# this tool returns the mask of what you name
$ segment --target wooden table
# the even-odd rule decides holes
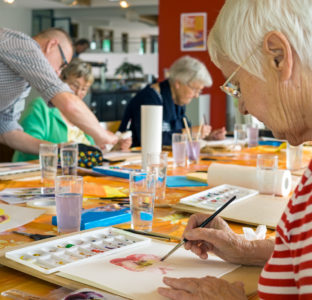
[[[45,296],[51,291],[58,288],[58,286],[36,278],[26,274],[4,266],[0,266],[0,292],[14,288],[38,295]],[[189,216],[188,214],[178,213],[170,208],[155,208],[155,219],[153,225],[153,231],[167,234],[175,236],[181,236]],[[245,287],[250,299],[258,299],[254,294],[256,290],[257,282],[261,268],[255,267],[242,267],[223,277],[231,281],[241,280],[245,280]],[[256,153],[269,153],[277,149],[273,147],[257,147],[250,149],[246,148],[239,152],[233,157],[223,156],[213,157],[222,163],[230,163],[256,166]],[[57,234],[57,228],[51,225],[51,215],[45,214],[31,222],[18,229],[31,233],[52,234]],[[0,233],[0,251],[4,251],[11,247],[31,242],[31,239],[7,231]],[[167,188],[167,192],[166,197],[170,203],[176,203],[181,198],[205,189],[208,187],[186,187],[184,188]],[[109,185],[119,187],[128,188],[128,181],[123,179],[108,177],[91,177],[89,176],[84,179],[99,185]],[[192,165],[187,168],[168,168],[168,175],[184,175],[187,173],[202,170],[206,170],[212,161],[203,161],[202,159],[198,165]],[[11,187],[36,187],[40,185],[38,180],[28,181],[4,181],[0,182],[0,189]],[[104,200],[88,200],[83,203],[84,208],[89,208],[104,204]],[[285,168],[285,152],[275,152],[279,157],[279,168]],[[242,225],[231,223],[230,225],[233,230],[238,233],[242,233]],[[310,157],[310,152],[306,152],[303,159],[306,165]],[[72,288],[78,288],[81,284],[65,283]],[[267,236],[274,236],[274,231],[269,231]],[[8,298],[0,296],[0,300]],[[125,224],[124,227],[129,227],[129,224]],[[248,278],[246,280],[246,274],[248,274]]]

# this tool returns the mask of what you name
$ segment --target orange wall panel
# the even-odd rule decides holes
[[[225,0],[159,0],[159,79],[164,80],[164,69],[168,69],[175,60],[184,55],[189,55],[198,59],[205,63],[213,79],[213,86],[205,90],[205,93],[211,94],[211,99],[210,122],[214,129],[226,125],[226,95],[220,90],[219,86],[223,84],[225,80],[220,70],[216,68],[212,62],[211,62],[207,51],[181,51],[180,46],[180,17],[182,13],[201,12],[207,12],[207,33],[212,26]]]

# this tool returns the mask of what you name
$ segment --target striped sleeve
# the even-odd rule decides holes
[[[259,280],[258,291],[259,297],[262,299],[286,300],[291,299],[312,299],[312,162],[311,160],[309,166],[302,177],[300,183],[296,188],[285,210],[277,227],[275,247],[272,256],[264,267]]]

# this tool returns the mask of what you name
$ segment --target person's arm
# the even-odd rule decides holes
[[[51,101],[64,115],[68,120],[89,135],[92,136],[97,146],[104,149],[106,144],[114,144],[119,140],[113,133],[103,129],[94,114],[90,110],[87,105],[76,96],[70,93],[66,92],[62,92],[55,95],[51,100]]]
[[[10,147],[11,148],[22,152],[34,154],[38,154],[39,152],[39,145],[44,142],[43,141],[33,137],[23,131],[19,130],[14,130],[7,132],[0,135],[0,143],[4,144]]]
[[[190,250],[203,259],[208,259],[208,252],[212,252],[221,258],[229,262],[247,265],[255,265],[262,266],[265,264],[272,254],[274,249],[274,240],[269,239],[261,240],[247,241],[244,237],[233,232],[225,221],[221,218],[217,217],[204,228],[198,228],[198,226],[209,216],[205,214],[193,214],[190,218],[183,235],[188,241],[185,245],[185,249]]]

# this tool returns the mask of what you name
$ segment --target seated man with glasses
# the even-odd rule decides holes
[[[0,142],[14,149],[33,154],[38,154],[39,150],[39,146],[42,141],[31,136],[23,131],[22,127],[18,124],[18,120],[24,108],[24,100],[29,94],[31,87],[35,87],[46,103],[51,103],[61,111],[64,116],[72,123],[88,134],[92,136],[96,144],[101,148],[105,148],[107,144],[115,144],[118,140],[117,136],[103,129],[94,115],[80,98],[75,95],[66,83],[62,82],[59,78],[61,72],[71,59],[73,54],[73,49],[72,42],[68,34],[61,29],[53,28],[48,29],[38,34],[32,38],[20,32],[4,28],[0,28],[0,138]]]
[[[172,137],[172,133],[181,133],[184,127],[183,118],[185,118],[185,106],[191,102],[193,98],[198,98],[204,88],[211,86],[212,82],[210,75],[205,65],[198,60],[189,56],[184,56],[173,63],[169,71],[169,78],[159,83],[155,83],[147,86],[136,95],[129,103],[124,114],[119,130],[121,132],[126,131],[128,122],[131,121],[130,129],[132,133],[133,142],[132,146],[141,146],[140,127],[141,120],[140,105],[163,105],[163,111],[162,138],[163,145],[171,145]],[[222,128],[211,132],[211,127],[205,124],[202,128],[202,137],[210,139],[224,139],[226,131]]]
[[[39,97],[32,101],[22,115],[20,123],[25,132],[38,139],[58,144],[66,142],[71,142],[82,143],[86,145],[95,145],[94,141],[92,137],[86,134],[81,130],[75,126],[62,114],[58,108],[54,107],[49,107],[43,99]],[[63,69],[60,77],[81,100],[85,97],[94,80],[92,73],[92,69],[91,65],[77,58],[75,58],[69,63],[67,67]],[[38,159],[38,155],[26,153],[19,151],[15,151],[13,158],[13,161],[25,161]],[[115,145],[114,149],[119,149],[124,150],[128,149],[131,145],[132,140],[129,138],[127,139],[121,140]]]

